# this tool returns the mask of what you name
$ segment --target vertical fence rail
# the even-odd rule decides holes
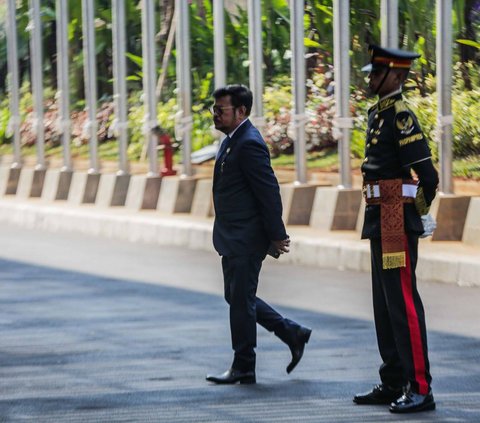
[[[7,39],[8,73],[9,76],[8,81],[10,119],[8,127],[9,131],[13,136],[14,160],[12,164],[13,168],[21,167],[22,161],[21,153],[20,126],[19,93],[20,89],[19,84],[18,47],[18,40],[16,18],[16,0],[8,0],[7,8]]]
[[[304,1],[290,1],[291,37],[292,60],[291,65],[293,95],[294,101],[292,117],[295,133],[295,142],[294,146],[296,169],[296,183],[302,184],[307,182],[306,153],[305,128],[306,119],[305,110],[306,89],[305,91],[306,67],[304,49]]]
[[[68,47],[68,2],[61,0],[56,0],[57,47],[57,99],[59,103],[59,108],[58,129],[62,136],[63,156],[63,170],[72,170],[72,165],[70,147],[70,135],[71,131],[70,108],[69,81],[69,69],[68,58],[69,54]]]
[[[120,175],[129,173],[127,156],[128,140],[127,94],[126,83],[126,55],[125,0],[113,0],[112,5],[112,30],[113,52],[114,99],[115,117],[113,124],[113,131],[118,138],[119,158],[119,169],[117,173]]]
[[[90,166],[89,173],[95,174],[99,172],[98,147],[97,131],[98,123],[96,118],[97,106],[97,79],[96,64],[95,41],[94,8],[93,0],[82,0],[82,20],[84,59],[84,73],[85,85],[86,107],[88,116],[84,128],[84,134],[88,136],[90,148]]]
[[[394,48],[398,48],[399,41],[398,38],[398,0],[381,0],[381,43],[383,47]]]
[[[336,115],[334,122],[334,135],[338,142],[338,150],[340,166],[340,186],[343,188],[352,188],[352,182],[350,156],[350,143],[351,129],[353,126],[351,117],[349,104],[350,100],[350,59],[349,55],[350,47],[349,22],[349,0],[334,0],[334,54],[335,90]]]
[[[436,43],[437,83],[438,105],[437,120],[439,139],[440,177],[440,191],[446,194],[453,194],[452,165],[453,156],[452,153],[452,130],[453,120],[451,102],[452,72],[452,0],[438,0],[436,6],[437,38]]]
[[[175,10],[177,22],[176,42],[177,54],[177,74],[178,92],[179,114],[178,118],[179,128],[178,132],[182,141],[182,160],[183,164],[182,169],[182,176],[192,176],[191,155],[191,135],[193,123],[191,112],[191,74],[190,40],[189,17],[189,4],[188,0],[175,0]]]
[[[226,86],[226,58],[225,35],[225,17],[224,0],[213,0],[214,42],[214,84],[215,88]]]
[[[42,43],[41,13],[40,8],[40,0],[30,0],[29,10],[30,16],[30,20],[28,28],[30,32],[30,46],[31,68],[32,87],[34,106],[34,116],[32,129],[36,136],[36,148],[37,160],[36,169],[40,170],[45,169],[45,140],[44,127],[43,82]]]
[[[249,31],[248,35],[249,57],[249,75],[250,85],[253,95],[252,121],[260,132],[264,132],[265,122],[263,115],[263,63],[262,40],[262,25],[261,2],[254,0],[248,0],[248,13]]]
[[[142,10],[142,45],[143,67],[143,90],[144,102],[146,106],[146,111],[144,119],[144,129],[145,141],[148,147],[149,167],[149,176],[158,176],[157,145],[157,140],[151,130],[157,125],[157,102],[155,90],[156,75],[155,26],[155,6],[153,0],[144,0]]]

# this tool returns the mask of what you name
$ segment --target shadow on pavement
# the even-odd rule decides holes
[[[85,262],[85,273],[65,271],[0,259],[0,421],[71,422],[277,422],[281,421],[322,422],[379,422],[402,421],[407,418],[390,415],[386,407],[356,407],[350,399],[356,392],[366,390],[376,383],[379,360],[372,322],[278,306],[281,313],[315,329],[303,360],[290,376],[284,371],[289,359],[289,349],[271,334],[259,328],[257,355],[257,386],[215,386],[207,384],[204,379],[206,372],[223,371],[229,366],[231,358],[227,308],[221,297],[161,286],[89,275],[89,264]],[[408,416],[408,422],[480,422],[480,339],[429,331],[434,393],[438,409],[434,412]]]

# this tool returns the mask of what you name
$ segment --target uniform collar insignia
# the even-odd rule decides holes
[[[393,96],[382,99],[378,102],[378,108],[379,112],[380,112],[393,106],[398,100],[402,98],[401,93],[394,95]]]

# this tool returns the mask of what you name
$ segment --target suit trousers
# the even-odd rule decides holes
[[[415,270],[417,262],[418,250],[418,235],[408,234],[405,236],[406,258],[406,267],[387,269],[382,269],[382,251],[380,239],[371,239],[371,251],[374,316],[378,345],[381,357],[383,361],[379,371],[382,383],[394,388],[399,388],[409,383],[413,391],[425,395],[430,390],[431,378],[429,366],[425,318],[423,305],[417,289]]]
[[[250,371],[255,370],[256,323],[258,323],[270,332],[274,332],[280,339],[288,345],[294,342],[297,330],[300,326],[296,323],[283,317],[275,310],[265,302],[256,296],[259,275],[264,257],[253,255],[245,255],[241,256],[222,256],[222,266],[224,278],[224,288],[225,300],[229,304],[230,314],[230,323],[232,347],[234,351],[234,357],[232,368],[242,371]]]

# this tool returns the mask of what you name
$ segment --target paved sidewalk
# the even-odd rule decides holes
[[[282,313],[315,329],[303,360],[291,375],[284,373],[289,357],[288,348],[271,334],[259,328],[257,356],[257,386],[212,386],[203,380],[207,372],[225,369],[230,363],[231,355],[226,307],[221,294],[221,274],[218,256],[210,252],[87,236],[76,233],[34,231],[0,223],[0,374],[0,422],[166,422],[229,422],[234,423],[321,422],[437,422],[480,422],[480,338],[478,332],[478,306],[480,290],[425,281],[421,286],[426,307],[434,392],[438,407],[436,411],[407,416],[392,416],[384,406],[355,406],[351,399],[353,394],[366,389],[376,382],[379,360],[371,317],[369,274],[287,264],[283,261],[266,261],[259,294],[278,306]]]
[[[2,198],[0,202],[0,222],[13,223],[22,227],[42,229],[50,231],[70,231],[132,241],[140,241],[160,245],[173,245],[208,251],[213,251],[211,238],[212,228],[212,219],[203,219],[187,214],[164,215],[156,211],[134,211],[123,208],[103,208],[91,205],[73,206],[63,202],[48,203],[37,200],[20,200],[13,198]],[[360,240],[359,232],[349,231],[321,231],[305,226],[289,226],[288,231],[292,240],[291,253],[282,258],[282,261],[293,264],[313,265],[324,268],[344,269],[358,271],[370,271],[370,261],[368,241]],[[470,247],[460,242],[432,242],[428,240],[421,240],[417,273],[418,278],[467,286],[480,286],[480,248]]]

